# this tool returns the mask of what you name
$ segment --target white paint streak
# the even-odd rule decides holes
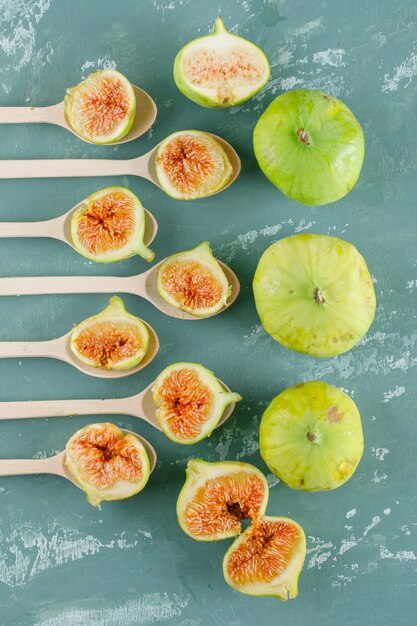
[[[324,26],[324,17],[320,17],[308,22],[299,27],[293,29],[289,31],[290,37],[303,37],[310,36],[314,32],[323,28]]]
[[[92,609],[85,609],[79,608],[48,611],[49,615],[42,615],[33,626],[86,626],[103,626],[107,625],[118,626],[137,626],[141,624],[152,624],[164,622],[181,616],[183,609],[188,606],[189,598],[175,594],[170,597],[167,593],[146,593],[140,598],[114,608]]]
[[[11,587],[22,586],[39,573],[62,565],[66,563],[76,561],[104,550],[113,548],[124,549],[134,548],[151,537],[149,532],[138,529],[133,537],[129,540],[124,537],[125,533],[116,534],[112,540],[106,543],[90,534],[84,535],[81,531],[73,529],[68,530],[56,525],[48,529],[42,529],[31,524],[27,523],[12,530],[9,535],[4,535],[0,530],[0,581]]]
[[[381,546],[380,551],[380,559],[392,559],[397,560],[401,562],[406,562],[413,561],[417,560],[417,555],[413,551],[407,550],[401,550],[394,553],[388,550],[385,546]]]
[[[379,516],[374,516],[372,519],[372,521],[365,529],[363,533],[363,537],[366,537],[369,532],[378,525],[381,521],[381,517]]]
[[[379,473],[376,469],[373,474],[373,476],[371,480],[375,483],[378,484],[381,482],[386,480],[388,476],[387,475],[386,473],[379,474]]]
[[[379,448],[372,447],[372,452],[376,458],[376,459],[380,461],[384,461],[385,456],[390,453],[388,448],[381,447],[377,447]]]
[[[308,561],[307,565],[307,569],[316,568],[321,569],[322,565],[330,558],[334,549],[333,543],[330,541],[326,542],[318,538],[310,536],[309,539],[310,543],[312,543],[314,547],[307,549],[307,555],[311,555]]]
[[[273,237],[286,226],[291,228],[294,233],[309,229],[316,223],[313,221],[306,222],[306,219],[300,219],[296,224],[291,218],[289,219],[274,225],[267,225],[258,231],[256,230],[252,230],[239,234],[235,240],[223,244],[217,247],[215,251],[217,256],[218,256],[227,262],[233,260],[239,251],[248,251],[259,237]]]
[[[350,510],[346,513],[346,518],[349,519],[356,515],[358,509],[354,508]]]
[[[4,57],[1,63],[0,73],[17,72],[30,63],[34,55],[36,46],[36,33],[35,26],[39,23],[43,16],[51,6],[52,0],[0,0],[0,49]],[[46,56],[52,56],[52,49],[48,46],[46,52]],[[7,91],[8,86],[6,85],[5,91]],[[37,58],[38,63],[41,58]]]
[[[319,51],[313,54],[313,62],[324,66],[326,65],[336,67],[342,67],[346,65],[344,61],[345,49],[332,49],[328,49],[323,51]]]
[[[393,390],[389,390],[385,392],[383,392],[384,398],[382,402],[387,403],[391,400],[396,397],[398,397],[404,394],[406,390],[404,386],[401,386],[397,385]]]
[[[357,541],[352,539],[348,540],[343,538],[339,552],[340,555],[342,555],[349,550],[356,546],[358,542]]]
[[[401,64],[394,68],[392,75],[388,74],[388,73],[384,75],[384,82],[382,88],[382,92],[385,93],[398,90],[399,86],[402,84],[405,89],[410,85],[417,73],[417,54],[413,51]]]
[[[99,58],[93,61],[87,60],[85,62],[81,67],[82,77],[84,78],[92,72],[98,69],[117,69],[117,64],[115,60],[108,57],[102,57],[104,58]]]

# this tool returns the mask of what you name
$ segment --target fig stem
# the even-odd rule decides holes
[[[221,34],[227,32],[223,21],[221,17],[222,16],[217,16],[215,20],[214,29],[214,34]]]
[[[303,128],[302,127],[297,130],[297,135],[299,139],[302,143],[306,145],[310,145],[310,139],[307,131]]]
[[[316,436],[312,431],[308,431],[307,434],[307,439],[312,442],[315,441],[316,437]]]
[[[325,300],[319,288],[317,287],[314,291],[314,298],[317,304],[324,304],[325,302]]]

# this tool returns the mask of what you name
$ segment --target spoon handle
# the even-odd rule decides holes
[[[135,395],[131,398],[109,399],[83,399],[35,401],[0,402],[0,420],[49,417],[75,415],[114,414],[123,414],[132,415]]]
[[[56,456],[53,456],[45,459],[4,459],[0,460],[0,476],[22,475],[33,474],[53,474],[58,473],[57,468],[58,466]]]
[[[5,179],[28,178],[40,178],[100,176],[133,175],[138,174],[137,170],[136,159],[119,160],[99,159],[42,159],[40,160],[0,160],[0,178]]]
[[[14,277],[0,278],[0,296],[29,295],[62,294],[119,293],[137,293],[136,287],[136,283],[141,284],[140,275],[131,277],[82,276],[76,277],[63,277],[59,276],[47,277]]]
[[[37,237],[62,238],[63,223],[61,218],[56,218],[56,219],[34,222],[0,222],[0,238],[30,238]]]
[[[49,340],[51,341],[27,342],[24,341],[20,342],[0,342],[0,358],[14,358],[37,357],[53,357],[57,356],[57,350],[58,346],[56,340]]]
[[[25,123],[56,123],[57,114],[63,117],[63,102],[56,105],[44,107],[25,107],[21,106],[13,107],[0,107],[0,123],[6,124]]]

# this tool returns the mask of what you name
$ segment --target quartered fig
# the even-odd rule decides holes
[[[282,239],[272,244],[263,254],[258,264],[254,278],[253,285],[256,307],[263,326],[268,333],[285,347],[317,357],[328,357],[340,354],[352,348],[368,330],[374,318],[376,301],[373,283],[364,259],[353,245],[336,237],[316,234],[300,234]]]
[[[307,205],[321,205],[333,202],[345,196],[354,186],[359,176],[364,158],[364,136],[361,126],[349,108],[340,100],[319,91],[304,89],[296,89],[280,95],[271,103],[259,119],[254,131],[254,148],[256,157],[260,167],[269,180],[287,196],[297,202]]]
[[[275,596],[282,600],[296,597],[298,593],[298,578],[304,562],[306,551],[306,541],[304,532],[300,525],[288,518],[280,517],[263,516],[254,520],[229,548],[224,558],[223,565],[223,571],[226,582],[232,587],[241,593],[259,596]]]
[[[247,463],[226,461],[210,463],[197,459],[192,459],[187,463],[186,481],[177,501],[177,515],[180,526],[185,533],[194,539],[200,541],[208,541],[219,540],[236,536],[242,531],[242,520],[253,519],[264,514],[267,504],[269,492],[267,481],[263,474],[255,467]]]
[[[77,135],[92,143],[105,144],[116,142],[128,133],[134,121],[136,110],[136,97],[132,86],[126,77],[116,70],[104,69],[92,73],[75,87],[67,89],[67,94],[64,99],[65,103],[65,114],[69,123]]]
[[[148,261],[152,261],[155,255],[145,244],[143,240],[145,231],[145,211],[137,196],[126,188],[117,186],[99,190],[88,197],[78,210],[73,215],[71,219],[71,238],[74,246],[80,254],[89,259],[96,262],[106,263],[118,261],[137,254]]]
[[[147,352],[149,340],[149,333],[144,323],[137,317],[127,312],[122,301],[119,297],[113,296],[110,300],[109,305],[100,313],[85,320],[74,327],[71,334],[70,347],[75,356],[85,364],[95,368],[110,370],[123,370],[132,368],[139,364]]]
[[[154,403],[157,407],[156,416],[162,431],[172,440],[177,443],[188,444],[193,444],[210,435],[220,421],[226,407],[242,399],[238,393],[226,391],[211,372],[203,366],[193,363],[176,363],[166,368],[155,380],[152,389]]]
[[[233,170],[229,159],[221,144],[211,135],[202,131],[189,130],[173,133],[164,140],[158,148],[155,162],[156,174],[160,185],[166,193],[176,199],[188,200],[205,197],[218,191],[224,187],[232,175]]]
[[[363,454],[364,442],[360,414],[354,401],[343,391],[322,381],[312,381],[290,387],[274,398],[262,416],[260,427],[260,452],[265,462],[271,471],[291,488],[308,491],[321,491],[337,488],[348,480],[356,469]]]
[[[216,17],[213,34],[196,39],[185,45],[177,55],[174,65],[174,78],[178,88],[186,97],[200,105],[211,108],[232,106],[250,98],[262,88],[269,79],[270,69],[268,61],[265,55],[256,45],[241,37],[232,34],[227,31],[221,17]]]
[[[175,307],[199,317],[209,316],[215,314],[225,306],[231,293],[231,289],[226,276],[211,251],[209,243],[206,241],[199,244],[196,248],[169,256],[160,266],[157,277],[157,287],[160,294],[168,303]]]
[[[132,496],[144,488],[148,480],[150,472],[150,463],[145,449],[140,439],[132,433],[126,434],[115,425],[110,423],[100,423],[88,425],[76,432],[69,440],[66,446],[66,464],[70,472],[84,491],[90,504],[99,507],[102,501],[121,500]]]

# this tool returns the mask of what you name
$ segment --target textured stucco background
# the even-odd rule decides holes
[[[245,397],[226,426],[193,448],[177,446],[134,417],[110,416],[119,425],[139,431],[157,447],[160,463],[144,493],[127,501],[104,505],[100,512],[89,506],[80,491],[57,477],[21,477],[0,479],[0,623],[5,626],[133,626],[157,623],[182,626],[273,624],[347,626],[353,624],[410,626],[414,623],[417,578],[416,415],[417,338],[415,312],[417,285],[416,218],[417,5],[414,1],[364,0],[220,0],[215,4],[199,0],[119,0],[116,4],[97,0],[0,0],[0,105],[47,105],[62,100],[65,90],[97,67],[116,67],[154,96],[160,112],[151,132],[132,144],[118,147],[90,147],[62,129],[49,126],[0,126],[0,158],[127,157],[140,155],[175,129],[198,128],[221,134],[235,146],[243,161],[242,176],[229,190],[210,199],[188,203],[173,201],[152,185],[136,178],[0,181],[0,220],[44,220],[61,214],[94,190],[115,183],[129,186],[158,219],[160,228],[154,247],[158,259],[209,238],[216,254],[233,267],[242,282],[242,293],[232,309],[213,319],[189,324],[163,316],[149,304],[133,296],[124,298],[128,309],[153,324],[161,339],[161,352],[149,368],[131,378],[109,382],[87,377],[61,362],[36,359],[0,361],[0,400],[117,397],[132,394],[147,386],[165,366],[180,359],[201,362]],[[304,526],[308,539],[308,553],[295,602],[250,598],[231,591],[222,580],[221,560],[229,542],[200,545],[184,535],[176,523],[175,504],[188,458],[248,460],[267,472],[258,452],[258,422],[270,399],[290,384],[316,377],[345,389],[356,401],[362,413],[366,451],[354,479],[334,493],[310,494],[292,491],[270,476],[271,492],[268,513],[292,516]],[[301,231],[335,234],[354,243],[365,257],[375,282],[378,301],[377,317],[367,336],[354,350],[336,359],[318,360],[287,351],[262,331],[252,299],[251,279],[262,250],[278,238]],[[296,205],[281,195],[260,173],[252,152],[252,131],[257,118],[274,96],[294,86],[318,87],[346,101],[364,127],[367,151],[362,175],[353,192],[336,204],[315,209]],[[183,43],[210,30],[218,11],[231,30],[256,41],[265,51],[272,65],[271,82],[252,100],[228,111],[205,110],[180,95],[172,79],[172,60]],[[42,340],[65,334],[73,324],[104,308],[107,295],[0,298],[0,340]],[[0,240],[0,272],[1,276],[131,274],[145,270],[146,263],[138,258],[110,266],[93,265],[59,242],[44,240]],[[0,423],[0,457],[42,457],[62,449],[71,434],[95,416],[57,418]]]

